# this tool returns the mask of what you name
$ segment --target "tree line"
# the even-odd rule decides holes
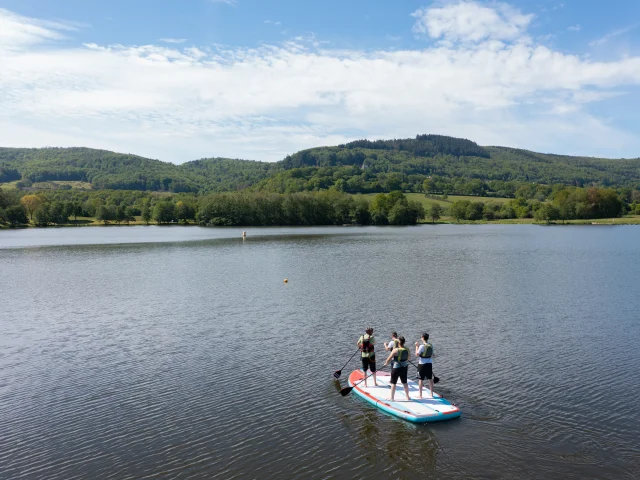
[[[204,198],[197,216],[199,224],[209,226],[234,226],[249,225],[270,226],[283,225],[292,226],[315,225],[342,225],[346,224],[369,225],[412,225],[423,219],[425,214],[424,209],[418,202],[408,200],[402,192],[377,195],[372,202],[336,191],[325,191],[314,193],[296,193],[283,195],[270,193],[250,192],[212,195]]]
[[[106,225],[128,223],[137,219],[147,224],[196,223],[206,226],[225,226],[248,225],[258,226],[279,225],[340,225],[347,224],[370,225],[414,225],[425,217],[425,210],[419,202],[409,201],[401,191],[377,195],[371,202],[364,198],[333,191],[295,193],[282,195],[271,193],[249,191],[198,196],[191,194],[179,194],[167,196],[135,191],[94,191],[83,192],[63,190],[48,191],[38,194],[25,194],[17,190],[0,190],[0,223],[12,226],[29,225],[39,226],[62,225],[87,217],[94,218]]]
[[[546,222],[561,220],[609,218],[618,217],[627,213],[640,215],[640,191],[620,192],[613,189],[599,188],[582,188],[571,187],[554,190],[546,201],[533,198],[520,197],[501,204],[494,202],[488,202],[465,200],[457,200],[452,203],[447,213],[458,221],[463,220],[492,220],[522,218],[533,218],[537,221]]]

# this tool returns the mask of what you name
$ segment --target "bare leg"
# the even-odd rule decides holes
[[[377,381],[376,373],[374,371],[373,378],[375,387],[376,386],[378,386]]]
[[[394,397],[396,388],[396,384],[392,384],[391,387],[390,397],[389,400],[392,401],[394,400]]]
[[[403,385],[405,393],[406,393],[407,400],[410,401],[411,399],[409,395],[409,392],[408,383],[404,383]]]
[[[421,378],[418,383],[419,385],[419,398],[422,399],[423,380]]]
[[[431,397],[433,398],[434,395],[433,392],[434,385],[433,378],[429,380],[429,382]]]

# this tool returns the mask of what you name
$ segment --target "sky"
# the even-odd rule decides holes
[[[276,161],[305,148],[338,144],[357,139],[406,138],[427,133],[464,137],[483,145],[500,145],[558,154],[633,158],[640,157],[640,122],[636,121],[640,98],[640,2],[636,0],[513,0],[508,2],[473,0],[118,0],[0,0],[0,147],[84,146],[135,154],[177,163],[211,156]]]

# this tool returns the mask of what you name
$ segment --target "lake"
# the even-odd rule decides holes
[[[208,229],[196,227],[100,227],[0,231],[0,479],[297,478],[638,478],[640,474],[640,326],[640,228],[631,226],[427,225],[415,227],[247,228],[247,239],[241,239],[242,229]],[[379,366],[384,359],[382,343],[396,329],[412,346],[423,330],[429,332],[434,346],[434,372],[441,378],[436,390],[462,408],[461,419],[430,425],[415,425],[382,413],[352,394],[343,398],[337,392],[358,362],[356,357],[343,372],[340,386],[331,375],[354,353],[357,339],[367,325],[375,327]]]

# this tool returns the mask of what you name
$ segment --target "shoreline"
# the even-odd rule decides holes
[[[460,221],[441,219],[435,222],[425,221],[419,222],[415,225],[375,225],[385,227],[401,226],[448,225],[521,225],[554,226],[586,225],[603,226],[640,225],[640,215],[626,217],[595,219],[582,219],[548,222],[537,222],[532,218],[494,220]],[[200,226],[206,228],[219,228],[221,227],[206,227],[197,223],[148,223],[136,221],[125,224],[108,223],[104,224],[97,221],[81,221],[81,223],[71,223],[56,225],[41,226],[31,225],[22,225],[14,227],[7,225],[1,225],[0,230],[46,229],[57,228],[70,228],[97,227],[110,228],[121,227],[150,226],[172,227],[176,226],[191,227]],[[273,228],[284,227],[305,227],[340,226],[349,227],[372,226],[370,225],[239,225],[221,228],[255,228],[269,227]]]

